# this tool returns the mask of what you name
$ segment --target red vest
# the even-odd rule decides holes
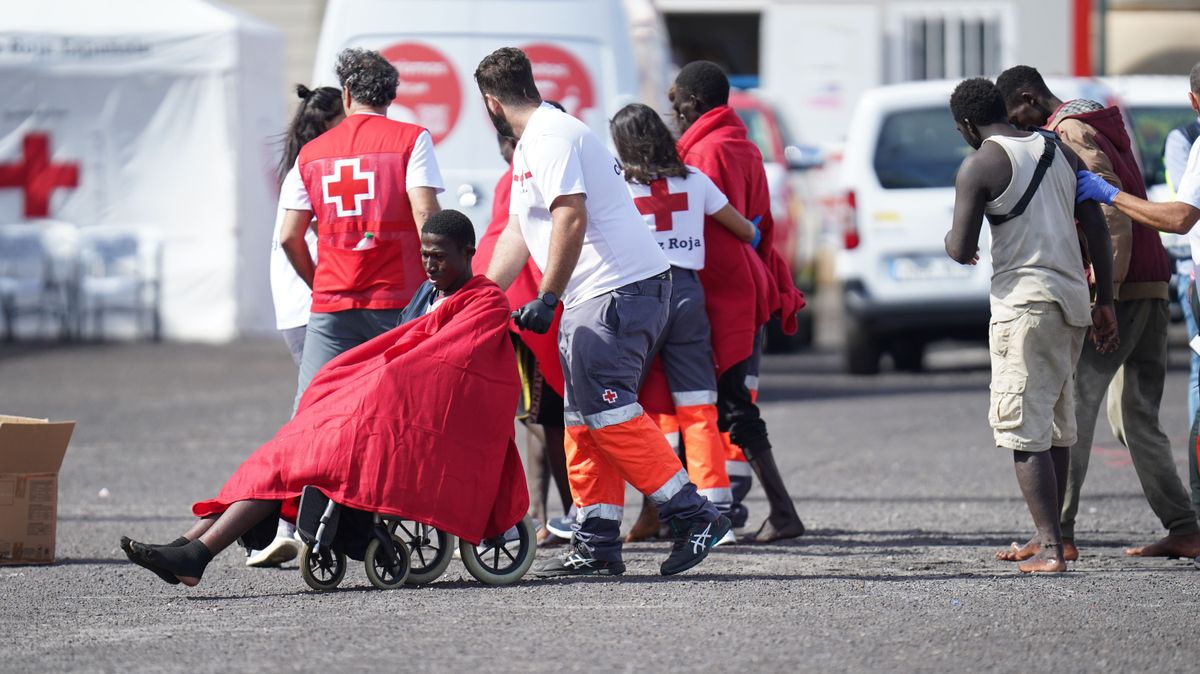
[[[376,115],[353,115],[303,147],[298,158],[299,170],[318,223],[318,260],[313,285],[312,312],[333,312],[351,309],[395,309],[405,307],[426,277],[421,264],[419,236],[406,188],[407,165],[416,141],[424,129],[415,125],[398,122]],[[367,232],[374,234],[376,246],[365,250],[353,250]]]

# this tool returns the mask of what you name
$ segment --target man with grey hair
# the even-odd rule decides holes
[[[296,403],[317,371],[332,358],[397,326],[400,315],[425,277],[421,266],[419,232],[426,219],[440,210],[435,196],[444,189],[429,132],[416,125],[390,120],[385,116],[397,89],[398,72],[379,52],[346,48],[337,56],[336,69],[347,117],[342,123],[303,147],[281,190],[281,206],[288,210],[280,234],[281,245],[300,277],[313,289],[313,300],[299,375]],[[317,221],[318,261],[314,264],[303,237],[314,215]]]

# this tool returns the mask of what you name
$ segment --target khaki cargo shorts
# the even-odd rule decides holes
[[[1077,439],[1075,412],[1074,376],[1087,328],[1068,325],[1057,303],[1038,302],[1027,305],[1025,312],[1013,319],[992,322],[988,331],[992,371],[989,419],[997,447],[1034,452],[1045,451],[1052,447],[1070,447]]]

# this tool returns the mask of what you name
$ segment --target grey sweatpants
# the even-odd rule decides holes
[[[1164,387],[1169,309],[1167,300],[1147,299],[1116,302],[1116,315],[1121,345],[1112,353],[1100,355],[1090,341],[1085,342],[1076,373],[1076,418],[1079,439],[1072,447],[1067,487],[1061,518],[1063,537],[1073,538],[1081,491],[1088,467],[1099,407],[1107,389],[1108,393],[1108,415],[1115,436],[1127,447],[1147,501],[1169,533],[1177,535],[1200,533],[1196,514],[1177,471],[1170,443],[1159,422],[1159,407]]]

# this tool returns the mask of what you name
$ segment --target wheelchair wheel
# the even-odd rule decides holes
[[[460,541],[460,553],[464,565],[471,574],[481,582],[491,585],[506,585],[518,581],[531,568],[536,552],[536,539],[534,526],[530,517],[526,516],[516,526],[515,540],[507,540],[504,534],[494,538],[485,540],[477,547],[466,541]]]
[[[448,567],[452,560],[455,537],[428,525],[406,520],[393,520],[388,528],[392,533],[402,538],[407,544],[411,559],[409,574],[406,583],[412,585],[423,585],[435,581]]]
[[[378,538],[373,538],[367,545],[364,562],[366,574],[370,582],[376,587],[382,589],[393,589],[404,584],[409,574],[410,559],[408,547],[405,540],[399,536],[392,534],[391,541],[394,552],[398,560],[398,566],[394,567],[391,563],[387,552]]]
[[[318,553],[309,545],[305,545],[301,550],[299,562],[302,577],[309,587],[317,591],[327,591],[335,589],[344,577],[346,572],[347,564],[345,555],[328,548],[321,549]]]

